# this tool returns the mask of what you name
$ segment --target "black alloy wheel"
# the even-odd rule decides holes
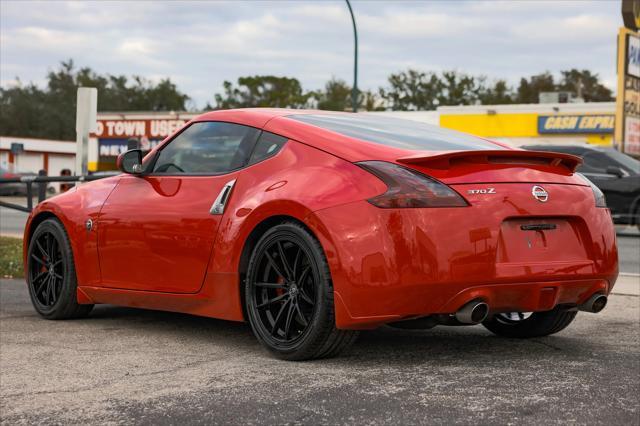
[[[356,338],[357,332],[336,330],[333,303],[333,293],[328,266],[321,247],[317,240],[300,224],[293,222],[286,222],[271,229],[259,240],[254,250],[249,264],[245,288],[246,310],[254,333],[261,343],[281,359],[299,360],[333,356],[350,344]]]
[[[46,309],[51,307],[58,301],[62,289],[64,269],[62,264],[63,260],[58,241],[51,231],[44,231],[31,241],[35,245],[35,249],[30,253],[29,281],[32,287],[36,302],[42,307]]]
[[[258,262],[260,273],[254,285],[254,305],[264,328],[269,331],[269,335],[275,342],[289,344],[302,337],[308,328],[315,306],[315,287],[318,280],[313,271],[309,256],[298,243],[285,235],[270,241],[270,245],[262,251],[262,255]]]
[[[93,305],[78,305],[76,295],[77,287],[74,261],[69,240],[62,224],[57,219],[47,219],[38,225],[29,243],[27,263],[27,280],[31,301],[36,311],[42,316],[48,319],[61,319],[81,317],[86,316],[92,309]]]

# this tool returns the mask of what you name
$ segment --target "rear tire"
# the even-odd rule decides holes
[[[44,318],[54,320],[86,317],[94,306],[77,304],[77,284],[74,260],[69,239],[63,225],[56,219],[51,218],[44,221],[37,227],[29,243],[27,265],[27,282],[32,303],[36,311]]]
[[[336,356],[354,342],[358,334],[354,331],[336,329],[332,283],[329,268],[321,245],[307,229],[295,222],[285,222],[273,227],[262,236],[254,248],[249,263],[245,283],[245,307],[253,333],[264,347],[277,357],[286,360],[306,360]]]
[[[540,312],[536,312],[524,319],[517,321],[510,320],[501,314],[497,314],[488,320],[484,321],[483,324],[488,330],[499,336],[513,338],[527,338],[547,336],[558,332],[564,329],[573,321],[577,314],[577,311],[569,311],[557,307],[550,311]]]

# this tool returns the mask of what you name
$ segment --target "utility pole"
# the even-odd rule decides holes
[[[354,80],[352,90],[352,102],[353,112],[357,112],[358,108],[358,90],[357,86],[358,70],[358,38],[355,17],[349,0],[345,0],[346,2],[351,16],[354,34]]]

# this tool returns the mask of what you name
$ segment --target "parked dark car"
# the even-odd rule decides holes
[[[26,195],[26,185],[23,183],[2,183],[0,186],[0,194],[5,196],[9,195]],[[35,176],[35,173],[14,173],[10,172],[6,169],[0,167],[0,178],[18,178],[24,176]]]
[[[0,183],[0,196],[19,196],[27,194],[27,184],[20,182],[15,182],[13,183]],[[27,172],[13,173],[4,168],[0,167],[0,178],[19,178],[29,176],[37,177],[37,174],[32,172]],[[55,189],[49,184],[47,184],[46,191],[50,194],[55,193]],[[36,196],[37,192],[38,184],[33,186],[33,195]]]
[[[540,151],[548,151],[573,154],[582,157],[584,162],[577,170],[590,180],[605,194],[607,205],[611,210],[614,222],[618,224],[624,224],[637,225],[640,229],[640,161],[635,159],[612,148],[600,147],[585,145],[564,145],[560,146],[542,145],[523,146],[524,149]]]

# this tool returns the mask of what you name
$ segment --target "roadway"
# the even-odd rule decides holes
[[[484,424],[591,424],[596,425],[637,424],[640,413],[640,329],[639,282],[626,277],[616,287],[607,308],[600,314],[579,313],[573,324],[555,336],[515,341],[494,336],[482,327],[439,327],[425,331],[411,331],[386,328],[362,333],[360,339],[339,358],[300,363],[277,361],[262,350],[247,325],[185,315],[102,305],[96,308],[88,319],[65,321],[47,321],[39,318],[32,308],[23,280],[0,280],[0,424],[183,424]]]

